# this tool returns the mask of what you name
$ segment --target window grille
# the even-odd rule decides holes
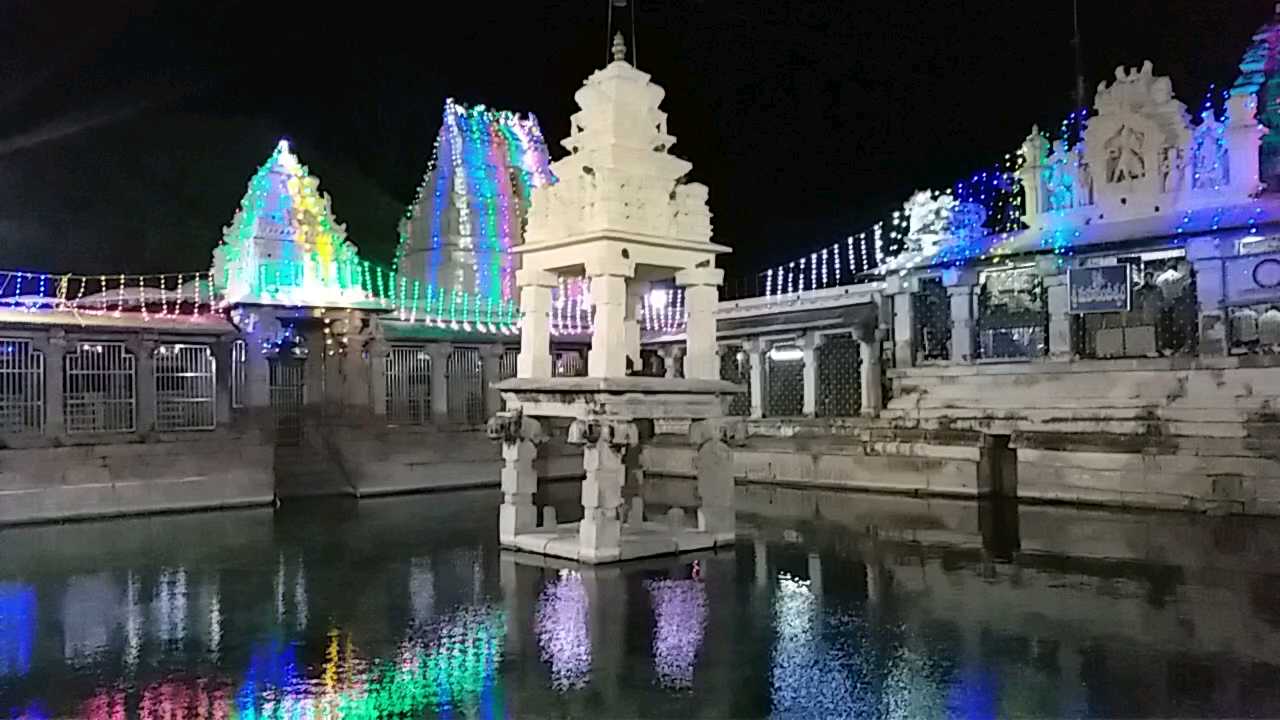
[[[216,387],[215,358],[209,346],[180,344],[161,344],[156,348],[154,356],[154,377],[156,397],[156,429],[162,431],[191,431],[216,429]]]
[[[729,405],[728,414],[742,416],[750,415],[751,409],[750,368],[750,358],[741,345],[726,345],[720,347],[720,377],[724,380],[742,385],[745,392],[733,396]]]
[[[485,423],[485,413],[483,368],[479,349],[472,347],[460,347],[454,349],[449,357],[446,369],[448,419],[452,423],[471,425],[479,425]]]
[[[498,380],[506,380],[517,376],[517,365],[519,350],[515,348],[504,348],[499,360],[499,376]]]
[[[268,363],[268,384],[270,405],[274,416],[277,444],[295,446],[301,444],[303,436],[302,410],[305,404],[305,363],[295,358],[271,358]]]
[[[803,386],[804,362],[802,358],[790,359],[790,355],[799,352],[798,348],[786,348],[792,352],[787,354],[786,360],[774,356],[778,354],[772,351],[766,355],[765,392],[767,401],[766,406],[766,414],[771,417],[790,417],[803,415]]]
[[[21,339],[0,338],[0,433],[43,433],[45,420],[44,403],[44,354],[33,349],[29,340]]]
[[[247,342],[241,338],[232,342],[231,351],[231,400],[233,408],[243,408],[245,404],[245,392],[247,377]]]
[[[1195,354],[1198,346],[1199,310],[1194,267],[1182,257],[1150,259],[1132,258],[1118,258],[1133,267],[1132,309],[1127,312],[1084,313],[1072,317],[1073,352],[1083,357],[1099,358],[1183,355]]]
[[[66,430],[69,434],[86,433],[126,433],[136,431],[136,359],[121,342],[85,342],[78,345],[75,352],[66,355],[64,363],[64,418]]]
[[[431,418],[431,358],[425,346],[392,345],[386,357],[386,415],[389,422],[401,424],[426,424]]]
[[[825,417],[851,417],[859,414],[861,398],[859,343],[849,335],[827,336],[817,351],[818,374],[817,387],[818,394],[816,407],[817,415]]]
[[[587,372],[586,362],[584,351],[576,349],[554,350],[553,357],[553,375],[557,377],[577,377],[586,376]]]

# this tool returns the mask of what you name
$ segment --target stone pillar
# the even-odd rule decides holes
[[[718,346],[715,314],[718,307],[718,287],[723,281],[723,270],[715,268],[692,268],[675,273],[677,285],[684,287],[687,313],[686,334],[686,355],[684,365],[685,377],[691,379],[705,379],[716,380],[720,378],[717,350]]]
[[[883,407],[883,381],[881,365],[881,343],[879,330],[870,330],[862,337],[858,337],[859,346],[861,395],[860,414],[866,417],[877,417]]]
[[[369,381],[368,394],[374,415],[379,416],[385,416],[387,404],[386,359],[389,353],[389,348],[386,342],[380,338],[375,338],[369,341],[367,348],[368,358],[368,377]],[[363,354],[358,347],[351,350],[359,357]]]
[[[768,587],[771,579],[768,570],[768,565],[767,546],[763,538],[756,536],[753,541],[754,549],[754,578],[756,587],[762,589]]]
[[[970,283],[947,287],[950,304],[951,329],[950,346],[950,362],[955,363],[970,363],[974,356],[973,342],[974,338],[974,302],[973,298],[975,286]]]
[[[732,544],[735,539],[734,491],[735,487],[732,453],[722,436],[722,420],[702,420],[692,424],[690,428],[690,439],[697,451],[693,461],[697,479],[697,491],[700,503],[697,513],[699,531],[711,534],[716,544]]]
[[[588,354],[588,375],[592,377],[622,377],[626,375],[626,309],[628,296],[626,275],[618,274],[593,274],[590,278],[590,291],[595,310],[591,347]]]
[[[679,346],[666,346],[659,350],[660,357],[663,359],[664,367],[664,377],[669,378],[678,378],[677,369],[679,361],[683,358],[684,348]]]
[[[503,404],[501,394],[496,387],[500,375],[500,362],[504,347],[500,344],[491,344],[481,347],[482,375],[485,414],[490,415],[503,410]]]
[[[588,562],[610,562],[620,558],[622,487],[626,477],[625,455],[627,447],[638,442],[638,428],[631,423],[615,422],[606,423],[578,420],[570,430],[571,436],[581,438],[584,446],[584,468],[586,472],[581,491],[583,518],[579,525],[579,558]]]
[[[896,367],[901,368],[913,367],[915,363],[913,340],[914,329],[912,299],[910,294],[905,292],[892,295],[893,319],[894,356]]]
[[[49,330],[46,344],[41,348],[44,353],[44,386],[45,418],[45,435],[56,438],[65,435],[64,396],[65,356],[68,350],[65,332],[59,328]]]
[[[748,355],[748,381],[750,393],[750,418],[762,418],[764,413],[765,395],[764,372],[765,374],[767,347],[761,339],[753,339],[743,344],[743,349]]]
[[[628,284],[627,291],[624,325],[625,331],[625,344],[627,356],[630,361],[634,372],[640,372],[644,366],[641,357],[641,339],[642,329],[640,325],[640,317],[645,295],[649,289],[649,283],[639,282],[633,280]]]
[[[556,275],[541,270],[521,269],[515,274],[520,288],[520,303],[522,315],[521,328],[521,346],[517,361],[517,376],[521,378],[550,378],[552,374],[552,359],[550,345],[550,316],[552,300],[551,291],[556,283]]]
[[[817,350],[822,341],[822,337],[810,332],[798,339],[797,344],[803,352],[803,414],[807,417],[815,417],[818,392],[818,365]]]
[[[227,425],[232,421],[231,392],[231,362],[233,337],[223,337],[215,341],[211,347],[214,359],[215,383],[214,403],[215,423],[219,427]]]
[[[537,529],[537,509],[532,500],[537,489],[537,473],[534,467],[537,451],[536,443],[543,439],[541,425],[533,419],[520,417],[518,426],[509,426],[503,435],[502,450],[504,464],[500,476],[503,501],[500,508],[499,525],[500,543],[512,545],[517,534]]]
[[[244,404],[246,408],[270,408],[270,361],[262,352],[263,333],[251,333],[244,336],[246,342],[245,359],[245,385],[243,389]],[[275,323],[273,319],[266,319],[260,324]],[[262,331],[267,332],[265,326]]]
[[[1069,305],[1068,275],[1064,274],[1053,274],[1042,277],[1045,286],[1049,319],[1049,335],[1047,339],[1049,360],[1069,361],[1073,355],[1071,325],[1072,320]]]
[[[155,336],[144,336],[127,342],[127,349],[135,355],[135,413],[135,424],[136,432],[147,433],[154,431],[156,418],[155,352],[159,343]]]
[[[349,335],[345,350],[339,357],[342,382],[343,386],[342,403],[347,409],[363,413],[375,411],[372,406],[371,380],[373,357],[371,353],[366,360],[364,349],[364,337],[356,335]],[[383,375],[383,391],[385,394],[385,360],[382,367]]]
[[[1227,325],[1229,318],[1226,308],[1223,255],[1232,253],[1234,247],[1225,252],[1218,239],[1206,237],[1189,240],[1187,247],[1187,256],[1195,271],[1199,319],[1198,353],[1203,356],[1217,356],[1226,355],[1228,351]]]
[[[448,343],[432,343],[427,346],[431,364],[430,370],[431,414],[433,421],[437,424],[447,424],[449,414],[447,372],[448,362],[452,352],[452,346]]]

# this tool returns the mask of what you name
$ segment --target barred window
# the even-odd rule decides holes
[[[246,386],[247,360],[247,342],[241,338],[232,342],[231,351],[231,402],[233,408],[242,408],[246,405],[244,395]]]
[[[750,414],[752,401],[750,383],[750,358],[741,345],[731,344],[720,347],[720,378],[743,386],[745,392],[733,395],[727,411],[729,415],[745,416]]]
[[[30,340],[0,338],[0,433],[41,433],[44,429],[44,357],[42,353],[33,349]]]
[[[123,343],[113,342],[79,343],[74,353],[66,354],[64,365],[64,409],[66,430],[69,434],[84,433],[126,433],[136,431],[136,359]]]
[[[430,420],[431,390],[431,359],[426,347],[398,345],[390,347],[386,360],[386,414],[389,422],[404,424],[424,424]]]
[[[789,417],[802,415],[804,411],[804,380],[804,353],[799,347],[779,345],[773,347],[766,356],[765,391],[766,401],[766,414],[771,417]]]
[[[216,429],[216,394],[215,359],[211,349],[205,345],[161,344],[156,348],[154,357],[156,402],[156,429],[162,431],[191,431]]]
[[[576,349],[568,349],[564,350],[554,350],[553,355],[553,375],[557,377],[573,377],[586,376],[587,368],[584,351]]]
[[[479,349],[474,347],[459,347],[453,349],[446,367],[446,375],[448,418],[451,423],[474,425],[484,424],[485,419],[484,412],[485,408],[483,367]]]
[[[515,348],[504,348],[499,360],[499,376],[498,380],[503,380],[515,377],[517,374],[517,362],[519,350]]]
[[[850,335],[833,335],[826,337],[817,351],[817,415],[824,417],[850,417],[858,414],[861,400],[861,385],[859,359],[859,343]]]

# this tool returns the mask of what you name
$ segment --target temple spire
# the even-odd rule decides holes
[[[621,32],[615,33],[612,45],[612,57],[614,61],[621,61],[625,62],[626,54],[626,47],[624,37]]]

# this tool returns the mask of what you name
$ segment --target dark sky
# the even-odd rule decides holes
[[[557,157],[580,82],[606,61],[606,0],[419,3],[313,2],[138,0],[0,0],[0,267],[74,272],[203,270],[250,177],[280,136],[287,136],[333,198],[336,213],[367,258],[389,262],[396,240],[395,225],[427,165],[445,97],[536,113]],[[717,240],[736,248],[723,264],[733,272],[753,271],[832,242],[868,223],[916,189],[945,186],[1014,150],[1034,122],[1053,127],[1073,107],[1070,0],[820,0],[631,0],[638,3],[638,65],[664,87],[676,152],[694,162],[694,178],[709,185]],[[1086,81],[1089,92],[1119,64],[1135,66],[1150,58],[1188,106],[1198,107],[1210,82],[1229,85],[1252,32],[1271,15],[1274,0],[1080,0]]]

